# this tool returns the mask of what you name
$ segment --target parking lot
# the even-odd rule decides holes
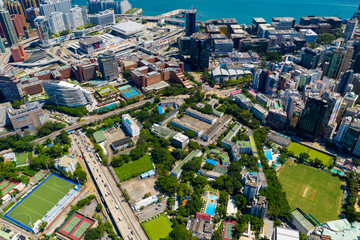
[[[104,131],[103,132],[107,140],[106,139],[105,147],[107,151],[108,155],[107,157],[111,160],[113,156],[113,152],[110,146],[110,144],[126,137],[126,132],[125,134],[124,130],[120,127],[117,128],[113,127],[109,129]]]
[[[168,198],[169,197],[164,197],[160,203],[156,203],[145,208],[139,212],[135,213],[138,218],[140,222],[144,221],[161,213],[166,210],[166,205]]]
[[[141,179],[140,176],[127,181],[122,183],[123,187],[127,190],[127,192],[129,195],[130,199],[130,203],[132,204],[142,199],[146,193],[150,193],[152,195],[159,195],[159,191],[155,190],[155,186],[156,178],[154,177],[147,178],[145,179]]]

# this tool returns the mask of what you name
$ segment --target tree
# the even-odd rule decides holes
[[[171,233],[168,235],[174,240],[190,240],[192,235],[190,231],[188,231],[184,225],[177,224],[173,229]]]
[[[214,169],[216,167],[214,165],[210,163],[206,163],[203,167],[203,169],[207,170],[211,170],[210,171]]]
[[[94,240],[100,238],[102,234],[101,233],[97,228],[91,228],[87,230],[84,237],[85,240]]]
[[[45,229],[48,223],[46,222],[42,222],[40,226],[39,225],[39,230],[42,231]]]
[[[131,77],[131,70],[129,69],[127,69],[122,72],[123,76],[123,78],[128,79]]]
[[[102,210],[102,204],[98,203],[96,207],[96,211],[99,212]]]
[[[188,130],[185,131],[185,135],[189,137],[190,138],[196,138],[197,135],[196,134],[194,131],[188,129]]]
[[[238,193],[240,194],[236,194],[235,197],[235,203],[238,209],[241,211],[246,208],[247,201],[246,196],[245,198],[242,194]]]
[[[300,232],[300,240],[308,240],[307,236],[306,235],[306,234]]]
[[[153,160],[155,164],[161,163],[164,164],[168,163],[172,164],[173,162],[173,158],[169,150],[165,148],[161,147],[157,147],[159,148],[155,148],[151,151],[151,155]]]
[[[160,191],[164,193],[169,195],[174,194],[178,185],[177,177],[169,175],[167,176],[160,176],[156,182],[157,187],[161,190]]]
[[[310,158],[309,154],[305,153],[300,153],[299,157],[299,161],[301,162],[305,162],[306,161]]]

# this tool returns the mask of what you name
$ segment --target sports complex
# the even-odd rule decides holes
[[[77,212],[75,212],[60,228],[56,234],[59,238],[68,240],[77,240],[81,239],[84,234],[85,234],[86,230],[90,228],[95,222],[94,220],[87,217]]]
[[[45,222],[50,223],[70,201],[74,199],[80,189],[80,186],[74,182],[61,177],[55,174],[51,174],[43,181],[35,187],[12,208],[4,215],[4,218],[25,229],[31,232],[35,232],[36,233],[41,222]]]

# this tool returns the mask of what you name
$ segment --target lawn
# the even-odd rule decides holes
[[[150,240],[158,240],[162,238],[166,238],[172,230],[171,223],[169,219],[165,216],[164,215],[160,215],[160,216],[156,218],[146,222],[143,222],[142,225],[146,233]]]
[[[114,168],[115,171],[117,175],[121,181],[125,181],[140,175],[141,174],[150,170],[153,170],[153,165],[149,155],[145,155],[139,159],[135,161],[131,161],[127,163],[126,163],[120,167]]]
[[[27,163],[27,152],[22,152],[20,153],[16,153],[16,159],[17,165],[22,165]]]
[[[6,215],[6,217],[9,217],[15,220],[28,227],[32,228],[31,224],[32,225],[38,220],[43,218],[47,213],[50,210],[68,193],[70,189],[74,187],[74,184],[70,182],[56,176],[57,175],[52,175],[36,189],[21,202],[9,211]]]
[[[98,93],[102,96],[106,95],[113,92],[117,92],[117,91],[113,86],[109,85],[107,86],[105,86],[97,89]]]
[[[306,214],[310,213],[317,218],[320,222],[324,222],[340,218],[338,216],[341,210],[341,204],[343,191],[341,189],[341,184],[346,184],[337,177],[331,175],[331,174],[303,164],[296,164],[292,161],[288,160],[277,174],[287,196],[287,199],[290,205],[291,209],[298,207],[302,209]]]
[[[324,165],[329,166],[334,162],[333,157],[329,155],[303,145],[295,142],[291,142],[288,148],[288,150],[294,152],[295,155],[299,156],[301,152],[302,153],[306,153],[309,154],[310,158],[310,159],[315,160],[313,159],[318,158]]]

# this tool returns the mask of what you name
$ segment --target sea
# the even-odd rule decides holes
[[[262,17],[269,22],[271,22],[272,17],[294,17],[298,24],[302,16],[336,16],[345,19],[352,17],[359,7],[360,0],[129,0],[133,8],[142,8],[144,11],[143,15],[150,16],[155,16],[176,9],[197,9],[197,20],[204,21],[211,19],[224,18],[236,18],[239,24],[243,24],[251,25],[253,17]],[[77,5],[86,6],[88,0],[72,0],[73,5]]]

